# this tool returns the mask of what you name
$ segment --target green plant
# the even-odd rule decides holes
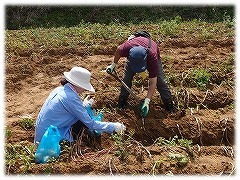
[[[230,109],[234,110],[235,108],[235,102],[231,102],[233,103],[230,103],[227,107]]]
[[[119,157],[122,160],[126,160],[128,157],[130,153],[129,145],[131,144],[131,140],[134,132],[133,132],[128,136],[123,135],[125,134],[114,134],[110,137],[115,141],[115,145],[117,146],[116,152],[115,150],[115,155]]]
[[[180,167],[184,166],[189,162],[189,158],[185,155],[178,153],[169,153],[169,156],[170,160],[176,161],[176,165],[180,166]]]
[[[164,161],[165,161],[167,160],[163,158],[159,160],[154,162],[154,164],[151,170],[151,174],[154,175],[155,175],[155,169],[158,169]]]
[[[184,139],[179,139],[177,140],[179,145],[179,146],[184,147],[188,149],[189,149],[193,146],[192,142],[193,144],[192,140]]]
[[[162,62],[164,63],[169,61],[173,58],[171,56],[167,55],[163,55],[161,58]]]
[[[11,170],[11,168],[19,169],[19,172],[24,173],[22,174],[28,173],[29,170],[34,162],[34,158],[35,156],[34,154],[35,150],[35,146],[31,145],[30,146],[26,145],[25,146],[23,142],[18,143],[13,145],[9,143],[5,145],[5,166],[7,170],[8,175],[9,174]]]
[[[46,168],[45,169],[45,174],[49,174],[50,175],[52,171],[52,167],[51,164],[48,164]]]
[[[23,116],[22,118],[21,116],[20,125],[21,127],[26,130],[32,129],[34,125],[34,120],[29,116]]]
[[[226,73],[232,73],[234,70],[235,58],[233,54],[231,54],[224,62],[222,65],[222,70]]]
[[[158,139],[157,144],[161,146],[162,145],[175,146],[177,142],[176,141],[178,137],[177,135],[172,138],[170,136],[169,140],[165,139],[166,138],[161,137]]]
[[[156,141],[157,145],[162,146],[166,146],[166,148],[170,150],[169,156],[165,158],[165,157],[160,158],[160,160],[154,162],[153,168],[152,168],[151,172],[154,176],[155,172],[155,169],[159,168],[164,162],[169,160],[171,161],[170,164],[173,161],[176,166],[181,167],[185,166],[190,160],[189,156],[190,154],[190,157],[193,157],[192,149],[191,149],[193,145],[191,140],[189,140],[182,138],[180,140],[176,134],[172,139],[170,136],[169,140],[168,140],[163,137],[159,137]],[[178,152],[183,150],[188,153],[187,154],[180,153]],[[172,153],[175,152],[177,153]]]
[[[160,28],[161,28],[160,30],[161,32],[164,36],[177,37],[180,32],[180,24],[179,24],[180,22],[178,17],[175,18],[175,19],[168,21],[165,20],[160,23]]]
[[[189,107],[189,93],[187,89],[188,88],[182,87],[178,87],[176,88],[175,88],[173,92],[174,97],[175,107],[178,109],[176,110],[182,111],[180,110],[185,109]]]
[[[200,39],[203,41],[207,41],[205,40],[212,39],[214,37],[213,33],[211,33],[210,29],[209,29],[205,27],[203,27],[201,32],[200,35]]]
[[[234,18],[230,18],[232,17],[226,13],[228,12],[225,12],[223,16],[223,22],[226,26],[230,28],[233,27],[234,27],[235,23],[235,19]]]
[[[194,69],[192,73],[193,77],[194,80],[197,86],[200,90],[204,90],[208,88],[207,87],[210,82],[210,81],[212,74],[207,71],[208,70],[202,69]]]
[[[5,130],[5,136],[8,140],[9,139],[12,137],[12,132],[10,128],[8,127],[6,127]]]
[[[171,146],[180,146],[185,148],[189,148],[188,149],[192,147],[192,140],[183,139],[179,139],[177,135],[175,135],[172,139],[170,136],[169,140],[168,140],[163,137],[159,137],[157,140],[157,144],[160,146],[164,145]]]

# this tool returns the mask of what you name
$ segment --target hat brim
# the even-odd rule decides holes
[[[130,65],[131,68],[134,73],[137,73],[145,71],[147,69],[147,65],[146,61],[145,61],[141,63],[136,63],[132,61],[129,61]]]
[[[95,92],[95,90],[91,84],[89,83],[80,83],[82,84],[77,83],[73,80],[72,80],[70,76],[69,77],[70,72],[64,72],[64,76],[67,81],[76,86],[92,92]]]

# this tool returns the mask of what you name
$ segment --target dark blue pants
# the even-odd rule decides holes
[[[157,79],[157,89],[160,94],[162,100],[164,104],[172,102],[171,93],[169,88],[167,84],[164,76],[164,72],[163,70],[161,61],[159,61],[158,64],[158,70],[159,68]],[[133,78],[136,73],[133,72],[130,67],[128,62],[127,61],[125,69],[124,74],[123,80],[130,89],[132,86],[132,82]],[[122,85],[119,99],[120,98],[127,100],[129,95],[129,93]]]

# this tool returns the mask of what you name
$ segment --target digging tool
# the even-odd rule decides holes
[[[115,68],[112,73],[107,71],[107,73],[111,75],[124,86],[125,89],[133,96],[135,100],[139,103],[142,102],[140,100],[136,95],[135,93],[134,95],[134,92],[121,80],[117,74],[117,71],[116,73]]]
[[[121,80],[117,74],[116,70],[114,68],[112,73],[108,71],[106,72],[111,75],[124,86],[125,89],[133,96],[137,103],[141,104],[141,102],[140,98],[135,95],[137,94],[134,94],[134,92]],[[141,117],[144,130],[145,132],[145,121],[144,117]]]

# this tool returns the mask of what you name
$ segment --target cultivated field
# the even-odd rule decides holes
[[[212,175],[235,174],[235,101],[234,26],[230,22],[214,23],[208,23],[195,21],[185,22],[178,19],[161,23],[135,26],[122,26],[114,24],[108,26],[99,24],[86,24],[72,28],[33,29],[27,30],[13,30],[6,31],[6,41],[5,78],[6,82],[5,101],[6,116],[5,123],[5,174],[60,174],[123,175],[166,175]],[[87,145],[84,140],[71,145],[63,144],[60,157],[56,160],[45,164],[34,164],[34,154],[36,147],[33,146],[34,128],[34,123],[40,109],[51,90],[59,85],[64,71],[68,71],[74,66],[83,66],[92,72],[92,78],[91,82],[95,88],[95,101],[94,108],[104,113],[104,121],[123,122],[127,129],[124,135],[111,135],[103,133],[101,139],[101,144],[97,141]],[[130,33],[139,29],[146,29],[152,34],[152,38],[158,42],[166,77],[171,89],[176,113],[170,116],[163,108],[157,90],[151,101],[149,114],[143,121],[139,114],[138,104],[130,97],[130,107],[124,111],[117,109],[117,101],[121,84],[103,70],[111,64],[116,47],[128,37]],[[137,75],[134,80],[133,90],[139,97],[143,98],[147,91],[148,82]],[[123,57],[116,69],[121,78],[125,61]]]

